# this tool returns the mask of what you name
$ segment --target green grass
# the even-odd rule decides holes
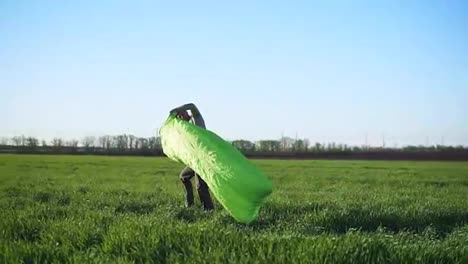
[[[468,163],[454,162],[302,161],[255,161],[273,180],[274,192],[262,209],[257,220],[249,225],[238,224],[218,204],[215,213],[204,213],[200,208],[184,209],[183,190],[177,177],[182,165],[161,158],[75,156],[44,156],[0,155],[0,263],[38,262],[75,263],[145,263],[149,262],[168,263],[188,262],[193,263],[435,263],[468,263]]]

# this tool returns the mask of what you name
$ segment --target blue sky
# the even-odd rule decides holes
[[[443,137],[446,144],[468,144],[468,4],[464,1],[230,1],[52,1],[12,1],[0,2],[0,135],[7,136],[19,134],[32,135],[49,139],[53,137],[78,138],[89,135],[130,133],[139,136],[154,136],[172,107],[188,102],[196,103],[204,115],[208,128],[228,139],[278,139],[282,134],[307,138],[312,141],[363,144],[367,133],[369,144],[380,145],[384,136],[388,145],[439,143]]]

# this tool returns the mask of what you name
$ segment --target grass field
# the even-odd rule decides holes
[[[75,156],[42,156],[0,155],[0,263],[36,262],[113,263],[140,262],[173,263],[183,262],[198,263],[449,263],[468,263],[468,163],[451,162],[303,161],[255,161],[273,180],[274,192],[261,211],[258,220],[248,225],[237,224],[218,204],[215,213],[204,213],[200,208],[184,209],[183,190],[177,176],[182,166],[162,158]]]

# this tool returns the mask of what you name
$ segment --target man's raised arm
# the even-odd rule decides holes
[[[192,118],[194,119],[196,125],[205,128],[205,125],[204,120],[198,108],[192,103],[188,103],[173,109],[173,110],[170,111],[171,114],[176,114],[182,112],[186,112],[189,110],[190,110],[192,114]]]

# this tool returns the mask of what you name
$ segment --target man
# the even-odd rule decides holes
[[[197,181],[197,189],[200,200],[203,205],[205,211],[208,211],[214,209],[213,203],[210,196],[209,189],[205,181],[189,167],[185,167],[180,174],[180,178],[185,188],[186,198],[186,203],[188,207],[193,206],[194,202],[193,188],[192,186],[191,179],[195,177]],[[203,118],[200,112],[196,106],[192,103],[188,104],[185,104],[170,111],[171,114],[176,114],[177,117],[190,122],[200,127],[205,129],[205,123]],[[191,117],[188,112],[189,111],[191,112]]]

